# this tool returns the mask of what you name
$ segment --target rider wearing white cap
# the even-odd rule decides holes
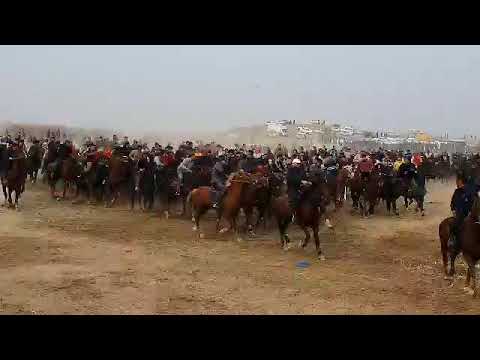
[[[293,213],[294,217],[299,204],[300,196],[300,190],[302,182],[306,180],[306,174],[302,165],[300,159],[296,158],[292,160],[292,166],[288,169],[287,176],[287,188],[289,203]]]

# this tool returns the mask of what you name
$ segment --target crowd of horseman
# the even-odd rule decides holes
[[[36,183],[38,170],[53,188],[56,181],[62,178],[63,164],[68,161],[72,162],[73,179],[79,190],[91,178],[90,190],[95,189],[97,197],[107,196],[114,158],[129,166],[125,181],[133,193],[141,193],[145,208],[152,209],[156,194],[163,194],[158,199],[168,201],[176,197],[186,197],[193,189],[203,186],[210,186],[212,190],[212,208],[221,209],[223,199],[229,188],[229,178],[238,173],[259,174],[284,186],[292,212],[292,223],[305,190],[313,181],[338,184],[339,172],[346,172],[348,179],[329,199],[319,199],[318,207],[329,203],[343,204],[349,187],[355,208],[359,203],[359,198],[366,193],[369,184],[374,184],[375,194],[367,212],[371,214],[379,199],[393,200],[394,207],[397,197],[404,196],[406,206],[416,200],[423,216],[427,179],[446,179],[457,174],[457,188],[452,196],[451,209],[454,213],[455,221],[451,231],[451,246],[455,249],[460,249],[456,238],[478,192],[480,161],[480,154],[412,153],[408,151],[391,151],[380,148],[374,151],[353,151],[347,147],[339,149],[313,146],[309,149],[300,148],[289,151],[280,144],[273,150],[269,148],[261,152],[245,145],[228,148],[217,145],[207,147],[186,141],[174,149],[170,144],[164,147],[157,142],[151,147],[136,140],[131,143],[126,136],[120,142],[115,134],[112,139],[98,138],[94,141],[88,138],[78,150],[68,138],[62,141],[54,136],[41,141],[33,137],[27,150],[23,136],[2,138],[0,145],[0,173],[5,196],[9,171],[16,160],[24,164],[24,180],[29,176],[32,183]],[[356,198],[353,189],[356,180],[358,184]],[[20,194],[25,190],[24,181],[20,188]]]

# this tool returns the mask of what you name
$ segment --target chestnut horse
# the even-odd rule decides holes
[[[134,188],[134,167],[132,161],[127,156],[113,155],[109,161],[109,174],[108,179],[106,182],[106,194],[105,207],[109,207],[114,205],[120,195],[120,190],[122,186],[128,188],[128,192],[133,196],[132,191]]]
[[[217,211],[217,219],[216,230],[219,231],[220,223],[222,217],[226,218],[230,224],[230,229],[222,229],[221,233],[233,229],[235,235],[237,235],[237,226],[236,221],[241,205],[241,200],[246,188],[252,181],[248,174],[241,172],[232,176],[230,182],[231,184],[228,188],[222,202]],[[203,238],[203,234],[200,229],[200,220],[201,216],[211,209],[214,202],[212,198],[212,187],[203,186],[195,189],[190,192],[187,198],[187,203],[190,205],[192,213],[192,220],[194,224],[193,230],[199,232],[199,237]]]

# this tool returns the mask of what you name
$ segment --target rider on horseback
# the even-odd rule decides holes
[[[411,155],[407,154],[406,156],[405,154],[405,161],[404,163],[400,165],[398,172],[399,177],[403,180],[406,187],[410,190],[411,190],[412,185],[412,181],[414,178],[417,172],[415,165],[411,162]]]
[[[258,163],[257,159],[254,158],[254,154],[253,150],[249,150],[246,159],[242,160],[240,167],[243,170],[247,173],[251,173],[255,172],[256,167]]]
[[[61,168],[63,161],[69,157],[72,153],[72,148],[67,140],[63,143],[62,143],[58,140],[54,142],[54,145],[49,144],[49,154],[51,149],[53,150],[54,148],[54,154],[56,154],[56,157],[52,163],[52,170],[56,177],[60,175]]]
[[[219,204],[221,204],[222,200],[226,193],[229,184],[226,184],[227,178],[227,164],[226,160],[225,155],[219,155],[219,161],[216,162],[212,170],[211,181],[212,187],[219,192],[217,199],[213,204],[213,208],[218,208]]]
[[[358,169],[360,173],[361,177],[361,180],[365,182],[369,180],[370,179],[370,175],[374,167],[373,161],[369,158],[367,156],[365,152],[362,152],[360,161],[358,164]]]
[[[179,190],[183,188],[184,184],[184,174],[188,173],[192,173],[193,161],[195,154],[191,153],[189,156],[185,157],[178,167],[177,169],[177,173],[179,181],[179,185],[180,189]]]
[[[476,193],[475,189],[465,186],[465,179],[463,175],[459,173],[456,180],[457,188],[453,194],[451,201],[450,207],[455,219],[450,229],[449,247],[454,254],[458,255],[460,248],[459,233],[465,218],[467,217],[471,210]]]
[[[296,158],[292,160],[292,166],[288,169],[287,174],[287,189],[290,208],[291,208],[293,215],[292,221],[294,221],[296,213],[300,200],[300,196],[301,186],[303,182],[307,180],[306,178],[306,174],[302,165],[300,159]]]
[[[92,141],[88,140],[85,144],[86,149],[84,153],[81,155],[84,155],[86,160],[85,159],[86,165],[84,169],[84,173],[86,174],[90,172],[96,160],[96,147]]]

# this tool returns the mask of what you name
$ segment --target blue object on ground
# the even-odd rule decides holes
[[[302,261],[298,262],[297,261],[296,267],[299,268],[306,268],[310,266],[310,262],[309,262],[305,260]]]

